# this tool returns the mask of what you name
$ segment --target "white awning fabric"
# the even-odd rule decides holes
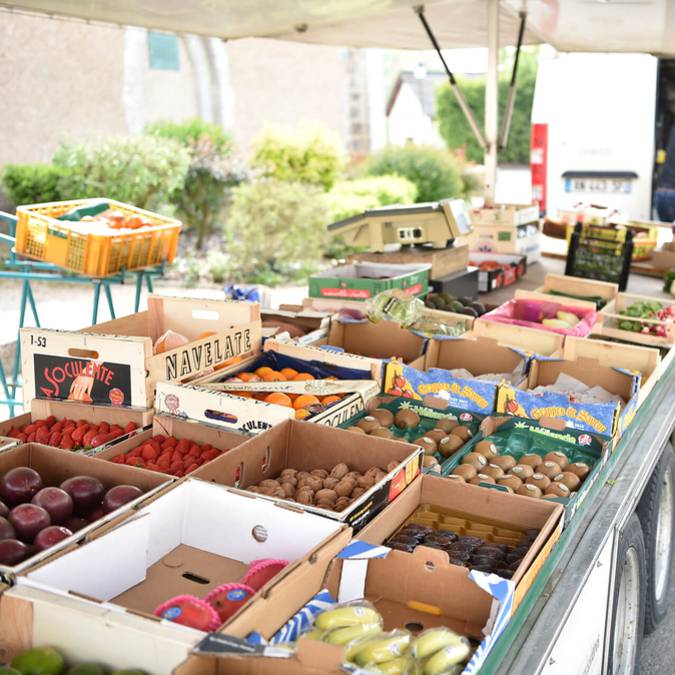
[[[411,49],[429,49],[428,40],[413,9],[421,0],[17,0],[0,6],[14,11],[31,11],[125,25],[137,25],[156,30],[207,35],[230,39],[246,37],[267,37],[330,45]],[[518,11],[524,8],[528,11],[528,27],[524,43],[548,42],[561,51],[598,51],[645,52],[675,56],[675,0],[500,0],[500,41],[502,45],[514,44],[517,35]],[[424,3],[427,16],[442,48],[484,47],[487,42],[487,0],[428,0]]]

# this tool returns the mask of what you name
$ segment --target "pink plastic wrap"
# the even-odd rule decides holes
[[[493,310],[483,315],[482,319],[502,323],[527,327],[577,337],[586,337],[591,333],[597,318],[597,313],[592,309],[572,307],[554,302],[529,299],[512,299]],[[573,327],[567,328],[548,326],[541,324],[542,319],[553,319],[560,310],[578,316],[580,321]]]

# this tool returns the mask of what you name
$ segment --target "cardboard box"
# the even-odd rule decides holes
[[[472,208],[470,212],[471,220],[474,227],[487,226],[519,226],[531,223],[538,223],[539,219],[539,210],[536,204],[496,204],[492,207]]]
[[[538,293],[564,297],[569,297],[596,303],[596,307],[600,309],[618,294],[618,284],[591,279],[555,274],[546,274],[543,285],[534,290]],[[601,302],[601,306],[596,302],[596,298]]]
[[[511,579],[516,587],[512,610],[516,609],[562,533],[563,510],[562,505],[542,500],[535,500],[497,491],[475,490],[473,486],[426,474],[415,480],[401,496],[360,531],[359,539],[371,544],[383,544],[420,510],[432,509],[464,521],[469,521],[467,528],[475,527],[487,533],[481,537],[491,542],[491,533],[504,530],[522,532],[529,529],[541,530],[539,534]],[[452,526],[441,528],[453,530]]]
[[[447,406],[489,416],[494,410],[499,382],[474,379],[482,374],[513,372],[517,367],[520,373],[519,380],[526,378],[529,356],[514,348],[505,346],[490,338],[463,336],[459,338],[434,338],[430,340],[424,363],[424,371],[395,361],[388,364],[385,376],[384,392],[390,395],[401,396],[424,402],[430,397],[440,398]],[[468,370],[474,377],[470,379],[454,376],[448,371],[460,368]]]
[[[72,401],[33,399],[30,403],[30,411],[16,417],[0,422],[0,436],[7,435],[12,428],[19,427],[29,424],[34,420],[38,420],[53,416],[58,420],[66,418],[78,420],[82,419],[93,424],[98,424],[105,422],[118,425],[124,428],[128,422],[134,422],[139,430],[152,424],[153,408],[143,410],[114,408],[107,406],[86,405]],[[128,437],[131,434],[125,434],[103,445],[100,448],[115,444]]]
[[[487,293],[497,289],[515,284],[521,278],[526,275],[527,267],[527,260],[525,255],[514,255],[493,253],[473,252],[470,255],[470,264],[479,268],[479,292],[483,293]],[[500,267],[493,269],[481,269],[481,263],[494,262],[498,263]]]
[[[337,464],[343,462],[351,469],[364,473],[371,467],[378,466],[384,469],[392,462],[398,463],[395,468],[342,511],[338,512],[294,502],[292,506],[351,525],[356,531],[387,505],[398,497],[421,471],[422,448],[398,441],[373,437],[330,427],[291,420],[276,426],[199,469],[193,476],[201,479],[234,486],[243,490],[268,478],[275,479],[286,468],[310,471],[314,469],[330,470]],[[265,499],[288,505],[287,500],[263,495]]]
[[[502,454],[509,454],[517,459],[531,451],[543,456],[552,450],[563,451],[571,461],[581,461],[587,463],[591,470],[579,488],[568,497],[541,501],[528,497],[523,498],[538,503],[545,501],[562,504],[565,512],[564,523],[569,522],[585,499],[611,452],[611,444],[607,438],[567,428],[563,420],[550,417],[543,417],[538,421],[514,418],[498,419],[492,417],[484,419],[481,425],[480,433],[476,435],[456,453],[442,464],[442,476],[448,476],[459,465],[467,454],[473,451],[476,444],[488,438],[495,443]],[[507,494],[503,486],[485,483],[480,483],[481,491],[493,498],[495,494],[502,494],[506,497],[521,497]],[[504,439],[511,433],[518,434],[519,442],[510,447]],[[528,578],[535,576],[537,571],[529,570]],[[519,599],[523,598],[517,589],[516,593]]]
[[[302,332],[300,336],[290,336],[294,343],[302,345],[317,345],[325,343],[331,323],[331,314],[327,312],[320,312],[307,309],[300,305],[281,304],[277,310],[267,309],[261,309],[263,332],[277,324],[287,324]],[[272,337],[279,339],[284,330],[272,332]]]
[[[109,460],[142,445],[156,435],[172,436],[178,440],[186,439],[201,445],[209,443],[218,450],[227,451],[247,440],[247,436],[218,428],[208,424],[197,423],[193,420],[176,418],[165,414],[158,414],[154,417],[152,427],[133,437],[119,443],[103,449],[94,449],[88,453],[98,459]],[[156,471],[161,475],[171,478],[171,474]],[[155,472],[154,468],[148,470]]]
[[[138,505],[170,484],[172,479],[164,475],[127,466],[101,462],[93,458],[82,455],[37,444],[23,444],[0,453],[0,477],[14,467],[25,466],[32,468],[39,473],[43,480],[44,486],[58,486],[65,480],[73,476],[88,475],[99,479],[107,490],[113,486],[125,484],[138,486],[144,493],[141,497],[128,503],[121,508],[104,516],[78,531],[52,548],[34,555],[15,566],[0,565],[0,578],[9,582],[18,574],[57,551],[89,535],[92,531]]]
[[[351,254],[347,260],[351,263],[357,263],[362,262],[392,264],[431,264],[430,280],[436,280],[467,268],[469,257],[469,247],[465,244],[458,244],[440,249],[423,246],[404,247],[398,250],[377,253],[371,252],[362,252]]]
[[[532,360],[527,380],[517,386],[501,383],[497,397],[496,412],[537,420],[543,417],[560,418],[571,428],[618,439],[621,433],[630,423],[635,415],[640,384],[640,375],[621,368],[609,367],[594,359],[580,357],[570,361],[575,348],[564,347],[564,359],[537,357]],[[572,395],[556,392],[534,393],[530,390],[538,386],[552,385],[562,373],[568,375],[586,384],[589,388],[600,386],[611,393],[620,396],[625,403],[622,407],[618,402],[592,403],[579,401]]]
[[[428,290],[431,265],[426,263],[399,265],[368,262],[339,266],[309,276],[309,297],[330,298],[336,297],[362,301],[370,299],[379,293],[394,289],[400,289],[413,296],[424,295]]]
[[[65,597],[77,596],[82,604],[107,607],[108,611],[136,614],[144,617],[144,625],[151,630],[158,625],[172,634],[177,624],[154,617],[152,613],[157,606],[176,595],[191,594],[202,598],[220,584],[240,581],[252,561],[267,558],[289,560],[290,564],[266,584],[220,628],[242,638],[254,628],[264,636],[269,636],[299,606],[305,584],[322,582],[329,562],[349,540],[352,531],[339,523],[298,509],[280,507],[268,500],[242,494],[202,481],[186,479],[111,529],[100,533],[89,541],[64,551],[21,576],[23,584]],[[180,626],[192,644],[204,637],[204,633],[193,628]],[[248,619],[245,613],[253,600],[265,616]]]
[[[520,326],[537,330],[551,332],[566,336],[571,335],[585,337],[592,332],[596,325],[600,323],[600,318],[596,311],[594,303],[568,298],[557,300],[548,295],[517,289],[513,298],[480,317],[481,321],[486,322],[503,323],[514,326]],[[555,318],[557,312],[563,311],[575,314],[579,320],[574,326],[561,328],[547,325],[521,317],[530,315],[523,313],[524,303],[537,303],[541,308],[544,318]]]
[[[76,398],[99,404],[141,407],[152,407],[156,381],[186,381],[231,359],[257,351],[261,343],[261,325],[259,319],[259,307],[256,303],[148,296],[148,310],[77,331],[64,331],[30,328],[20,330],[24,399],[25,405],[34,398],[66,399]],[[152,350],[156,340],[170,328],[192,340],[185,346],[154,355]],[[82,385],[82,393],[72,387],[75,380]]]
[[[565,337],[556,333],[520,326],[490,321],[484,321],[479,317],[474,323],[472,331],[473,335],[492,339],[503,345],[511,346],[532,354],[538,354],[546,356],[552,356],[562,352]]]
[[[665,306],[675,306],[675,301],[665,299],[626,293],[618,293],[616,297],[606,305],[600,313],[602,324],[600,332],[605,336],[654,347],[660,346],[671,347],[675,345],[675,322],[670,322],[657,319],[645,319],[627,316],[622,313],[631,305],[636,302],[653,301],[658,302]],[[647,325],[661,326],[665,328],[666,336],[659,336],[621,329],[618,323],[623,320],[634,321]]]
[[[495,577],[449,564],[445,551],[423,547],[410,554],[380,546],[374,547],[360,541],[356,541],[342,552],[329,570],[326,589],[341,602],[366,598],[383,617],[385,631],[417,625],[420,630],[445,626],[478,642],[479,646],[463,671],[464,675],[477,673],[489,652],[508,622],[513,600],[513,582],[504,580],[494,583]],[[276,649],[277,658],[249,656],[239,651],[186,663],[176,671],[177,675],[236,673],[250,675],[301,673],[305,675],[323,673],[338,674],[345,659],[345,648],[300,638],[296,655]],[[215,649],[240,648],[227,640],[209,636],[197,649],[199,655]],[[321,588],[308,586],[305,590],[305,598],[308,602]],[[254,604],[250,610],[260,613]],[[403,583],[392,583],[398,579]]]
[[[590,358],[605,366],[640,373],[640,387],[637,399],[637,409],[641,406],[651,392],[660,376],[661,370],[661,357],[658,349],[643,347],[635,345],[628,345],[605,341],[584,339],[568,337],[565,344],[565,357],[572,360],[576,360],[580,358]]]
[[[675,268],[675,242],[671,241],[666,243],[659,249],[653,251],[651,258],[651,263],[654,268],[660,271],[665,272]]]
[[[0,635],[0,661],[7,662],[23,651],[33,646],[51,645],[57,648],[70,664],[86,662],[99,663],[111,670],[119,668],[140,669],[149,675],[165,675],[187,657],[196,637],[177,624],[151,622],[141,616],[96,603],[85,603],[78,597],[55,593],[23,585],[20,578],[17,584],[0,595],[0,621],[2,628]]]
[[[305,420],[335,426],[364,409],[369,400],[379,392],[379,383],[374,379],[379,377],[381,365],[379,361],[327,349],[280,342],[268,339],[263,346],[263,353],[223,370],[200,378],[194,384],[199,386],[201,392],[207,391],[213,394],[214,402],[210,408],[204,408],[202,404],[209,405],[206,396],[200,394],[198,406],[193,400],[194,396],[181,388],[170,388],[172,393],[180,398],[180,412],[176,413],[165,405],[166,387],[158,388],[157,406],[172,414],[183,414],[194,419],[201,419],[230,428],[256,433],[282,420],[295,418],[295,411],[285,406],[266,403],[262,407],[256,399],[235,396],[237,391],[263,392],[280,392],[290,394],[311,394],[320,397],[340,392],[341,400],[315,412]],[[277,371],[288,368],[313,375],[314,380],[290,382],[230,383],[224,381],[242,372],[250,372],[267,365]],[[205,416],[206,409],[213,411]],[[326,378],[338,378],[334,382]]]
[[[384,366],[382,361],[394,358],[401,359],[405,363],[414,367],[421,367],[427,343],[426,339],[410,331],[400,327],[397,323],[389,321],[381,321],[377,323],[372,323],[368,321],[358,322],[346,322],[338,320],[332,322],[328,342],[329,346],[341,348],[345,353],[358,355],[368,358],[376,368],[374,372],[375,379],[382,381]]]

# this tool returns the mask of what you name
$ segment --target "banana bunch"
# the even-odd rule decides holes
[[[468,639],[444,627],[428,629],[415,638],[408,630],[383,631],[383,620],[380,614],[367,603],[341,605],[316,616],[314,629],[304,636],[331,644],[345,647],[345,660],[367,671],[389,675],[460,675],[472,651]]]

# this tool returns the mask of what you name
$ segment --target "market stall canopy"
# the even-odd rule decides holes
[[[9,9],[45,13],[181,33],[193,33],[231,39],[256,36],[342,46],[429,49],[428,39],[412,10],[421,0],[231,0],[17,0],[0,5]],[[500,40],[502,45],[515,43],[518,27],[518,12],[525,7],[528,13],[528,24],[524,43],[548,42],[561,51],[613,51],[675,54],[675,0],[506,0],[500,0]],[[427,16],[442,48],[482,47],[487,44],[487,0],[428,0],[424,3]]]

